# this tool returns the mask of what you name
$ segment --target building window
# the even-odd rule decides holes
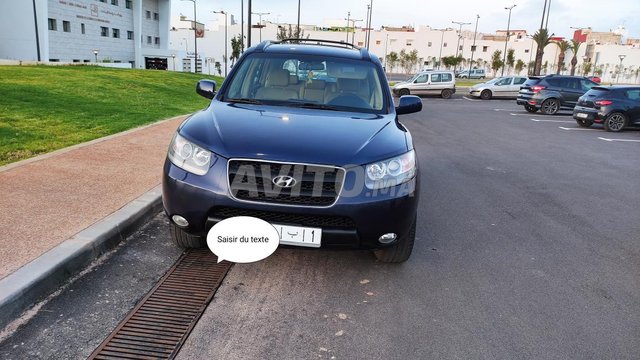
[[[447,47],[447,43],[443,43],[443,47]]]
[[[132,32],[134,31],[127,31],[127,39],[129,40],[133,40],[134,33]]]
[[[50,62],[60,62],[60,59],[49,59]]]
[[[155,45],[160,45],[160,39],[159,37],[155,37],[154,41],[155,43]]]
[[[529,49],[525,49],[524,51],[525,53],[529,53],[530,50]]]
[[[363,46],[365,44],[361,41],[359,41],[358,44],[359,47]]]
[[[63,21],[63,31],[66,32],[71,32],[71,28],[70,23],[69,21]]]
[[[154,13],[153,16],[154,20],[159,20],[159,15],[158,13]]]
[[[151,12],[147,10],[146,13],[146,18],[149,19],[151,18]]]
[[[91,61],[87,59],[84,59],[83,62],[86,63],[90,63]]]
[[[78,59],[73,59],[73,61],[72,59],[73,63],[78,63],[82,62]]]
[[[488,46],[483,46],[483,50],[481,51],[486,52],[488,51]]]
[[[152,38],[151,36],[147,36],[147,44],[152,44]]]
[[[48,29],[54,31],[58,30],[57,29],[57,23],[56,19],[49,18],[48,21]]]
[[[461,44],[459,47],[459,51],[462,51],[463,50],[463,46]]]
[[[108,1],[106,0],[99,0],[100,2],[105,3]]]
[[[104,37],[108,37],[109,35],[109,28],[107,27],[101,27],[101,36]]]
[[[120,38],[120,30],[115,28],[112,29],[112,34],[113,38]]]
[[[477,50],[477,47],[474,45],[471,46],[471,51],[474,52]]]
[[[428,47],[432,47],[432,42],[428,42]]]
[[[111,0],[111,4],[115,6],[118,6],[118,0]]]
[[[125,0],[125,7],[128,9],[132,9],[132,0]]]
[[[381,44],[381,40],[376,40],[376,45],[380,45]]]
[[[406,46],[412,46],[412,41],[414,40],[407,40],[406,42]]]
[[[81,33],[84,34],[85,34],[85,24],[83,23],[81,23]]]

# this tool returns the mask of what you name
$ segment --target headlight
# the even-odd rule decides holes
[[[182,169],[197,175],[202,175],[206,174],[211,163],[212,153],[188,141],[177,133],[176,133],[169,147],[168,154],[168,158],[173,164]]]
[[[366,166],[366,177],[365,184],[368,189],[377,189],[390,187],[398,185],[408,181],[414,177],[416,173],[415,153],[413,150],[400,156],[371,164]]]

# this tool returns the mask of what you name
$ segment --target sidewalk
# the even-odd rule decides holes
[[[160,184],[162,168],[168,145],[175,130],[185,117],[181,116],[112,136],[40,157],[0,168],[0,213],[3,217],[0,226],[0,279],[4,278],[79,232],[118,210],[136,198]]]

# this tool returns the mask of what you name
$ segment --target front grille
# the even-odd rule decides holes
[[[237,216],[247,216],[259,218],[268,222],[285,225],[296,225],[310,227],[328,228],[349,229],[355,229],[355,223],[349,217],[329,215],[312,215],[264,211],[226,207],[215,207],[210,214],[210,219],[214,222]]]
[[[231,194],[236,198],[242,200],[277,204],[315,206],[319,207],[332,205],[336,200],[341,189],[344,178],[344,170],[334,167],[298,164],[287,164],[247,160],[230,160],[228,168],[228,178]],[[295,185],[289,188],[280,187],[274,184],[273,179],[279,176],[288,176],[295,179]]]

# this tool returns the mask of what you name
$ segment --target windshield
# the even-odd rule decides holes
[[[378,71],[373,63],[347,59],[295,54],[270,54],[261,53],[249,55],[240,65],[225,92],[221,97],[221,101],[315,108],[333,110],[381,113],[386,106]]]

